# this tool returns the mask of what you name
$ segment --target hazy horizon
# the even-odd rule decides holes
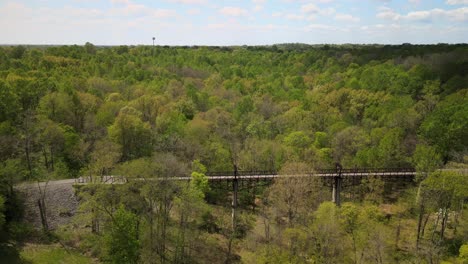
[[[443,45],[468,45],[468,42],[442,43],[306,43],[293,42],[289,43],[283,43],[261,44],[256,44],[250,45],[246,44],[224,45],[187,44],[165,45],[154,45],[154,47],[241,47],[245,46],[250,47],[266,47],[286,45],[295,45],[318,46],[323,46],[327,45],[332,46],[344,46],[348,45],[357,46],[396,46],[409,44],[410,45],[426,45],[430,46]],[[152,46],[152,44],[146,44],[142,43],[138,44],[104,44],[94,43],[88,41],[81,43],[76,43],[62,44],[58,43],[40,44],[36,44],[14,43],[8,44],[0,43],[0,46],[8,47],[11,46],[30,46],[34,47],[41,46],[49,47],[60,46],[71,46],[75,45],[79,46],[83,46],[88,42],[98,47],[104,47],[133,46]]]

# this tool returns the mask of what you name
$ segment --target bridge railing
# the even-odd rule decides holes
[[[390,176],[388,177],[397,176],[411,176],[415,174],[415,168],[352,168],[350,169],[342,169],[339,171],[336,169],[319,169],[311,171],[297,172],[286,175],[281,175],[276,171],[268,171],[264,170],[252,171],[237,171],[237,176],[247,179],[254,178],[263,178],[290,177],[316,176],[318,177],[335,177],[339,175],[346,177],[362,177],[375,175],[376,176]],[[124,176],[118,175],[107,175],[103,176],[82,176],[74,180],[76,184],[97,183],[114,184],[125,183],[130,180]],[[234,179],[235,173],[234,171],[226,171],[222,172],[207,172],[206,174],[210,180],[221,180],[223,179],[230,180]],[[166,178],[170,180],[190,180],[190,176],[182,177]],[[141,180],[144,178],[133,178],[133,180]],[[156,179],[165,180],[161,178],[153,178]]]
[[[257,171],[238,171],[237,174],[239,176],[262,175],[275,175],[279,174],[275,171],[269,171],[259,170]],[[222,171],[220,172],[208,172],[207,171],[206,176],[235,176],[234,173],[234,171]]]
[[[75,184],[99,183],[109,184],[120,183],[124,183],[128,182],[128,179],[124,176],[108,175],[104,175],[102,176],[81,176],[77,178],[75,178]]]
[[[373,174],[398,172],[400,173],[411,172],[415,172],[415,168],[351,168],[347,169],[342,169],[339,171],[343,174],[362,174],[364,173]],[[239,176],[264,175],[278,175],[278,171],[243,171],[241,170],[237,172],[238,177]],[[316,170],[303,172],[302,174],[314,175],[319,174],[335,174],[339,172],[336,168],[329,168],[327,169],[318,169]],[[206,175],[209,176],[234,176],[234,171],[223,171],[219,172],[207,172]]]

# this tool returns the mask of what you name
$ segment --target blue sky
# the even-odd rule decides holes
[[[370,43],[397,44],[407,42],[416,44],[423,43],[468,43],[468,0],[270,0],[236,0],[226,1],[204,0],[73,0],[69,1],[51,0],[0,0],[0,44],[82,44],[89,42],[98,45],[127,45],[152,44],[152,36],[156,37],[156,45],[257,45],[281,43],[306,43],[310,44],[331,43]]]

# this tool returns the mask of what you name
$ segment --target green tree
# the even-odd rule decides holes
[[[433,147],[422,144],[418,144],[414,152],[412,159],[414,165],[418,174],[417,181],[423,181],[427,176],[441,165],[441,158],[440,156]]]
[[[294,131],[296,132],[292,132],[284,138],[284,141],[286,145],[296,148],[301,149],[307,148],[311,143],[311,141],[309,137],[302,131]]]
[[[101,176],[108,175],[113,168],[114,168],[121,157],[121,151],[120,146],[116,144],[106,140],[102,140],[95,143],[95,149],[91,154],[90,171],[94,174],[92,175]]]
[[[120,112],[113,125],[108,128],[108,131],[110,139],[121,146],[122,154],[122,160],[128,160],[141,157],[148,156],[152,153],[152,139],[151,128],[149,124],[141,120],[140,117],[141,113],[130,107],[125,107],[120,110]]]
[[[461,246],[459,250],[459,258],[458,258],[462,264],[464,264],[468,263],[468,244],[465,244]]]
[[[18,102],[18,99],[14,92],[4,81],[0,79],[0,122],[7,120],[14,120],[17,115],[18,114],[16,113],[20,111],[20,106]]]
[[[6,222],[5,217],[5,212],[4,214],[5,208],[5,200],[2,195],[1,197],[0,195],[0,233],[3,233],[5,222]]]
[[[84,46],[85,50],[87,53],[92,55],[96,54],[96,47],[91,43],[90,42],[86,42]]]
[[[323,132],[316,132],[314,138],[315,136],[314,143],[315,147],[318,148],[325,148],[328,146],[329,142],[328,136],[327,133]]]
[[[382,167],[398,167],[405,163],[405,157],[404,152],[402,146],[403,135],[403,131],[399,128],[395,128],[388,131],[379,142],[378,154],[381,159],[381,163],[380,163]]]
[[[112,220],[111,226],[105,235],[106,258],[109,262],[119,264],[134,263],[138,263],[139,258],[140,242],[138,238],[139,233],[138,224],[138,217],[133,213],[128,211],[121,205],[113,215],[111,218]]]
[[[191,179],[190,183],[191,187],[194,191],[196,190],[202,194],[199,194],[203,197],[204,197],[206,192],[209,191],[209,186],[208,179],[205,174],[207,171],[206,167],[202,164],[201,164],[199,160],[196,160],[192,162],[192,168]]]
[[[446,97],[443,101],[438,104],[433,112],[427,116],[420,128],[421,135],[432,145],[433,144],[437,148],[437,152],[442,156],[444,163],[448,162],[454,152],[461,151],[467,148],[468,144],[465,139],[468,138],[468,105],[466,101],[468,90],[465,89]]]
[[[317,262],[324,263],[336,263],[343,262],[345,251],[345,243],[343,243],[344,231],[339,220],[339,209],[333,202],[323,202],[314,213],[314,220],[311,228],[315,238],[314,257]]]

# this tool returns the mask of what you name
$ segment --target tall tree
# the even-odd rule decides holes
[[[120,110],[120,112],[113,125],[108,128],[109,137],[115,142],[121,145],[122,153],[122,160],[128,160],[141,157],[148,156],[152,153],[152,139],[151,128],[149,124],[144,122],[140,119],[141,113],[130,107],[125,107]]]

